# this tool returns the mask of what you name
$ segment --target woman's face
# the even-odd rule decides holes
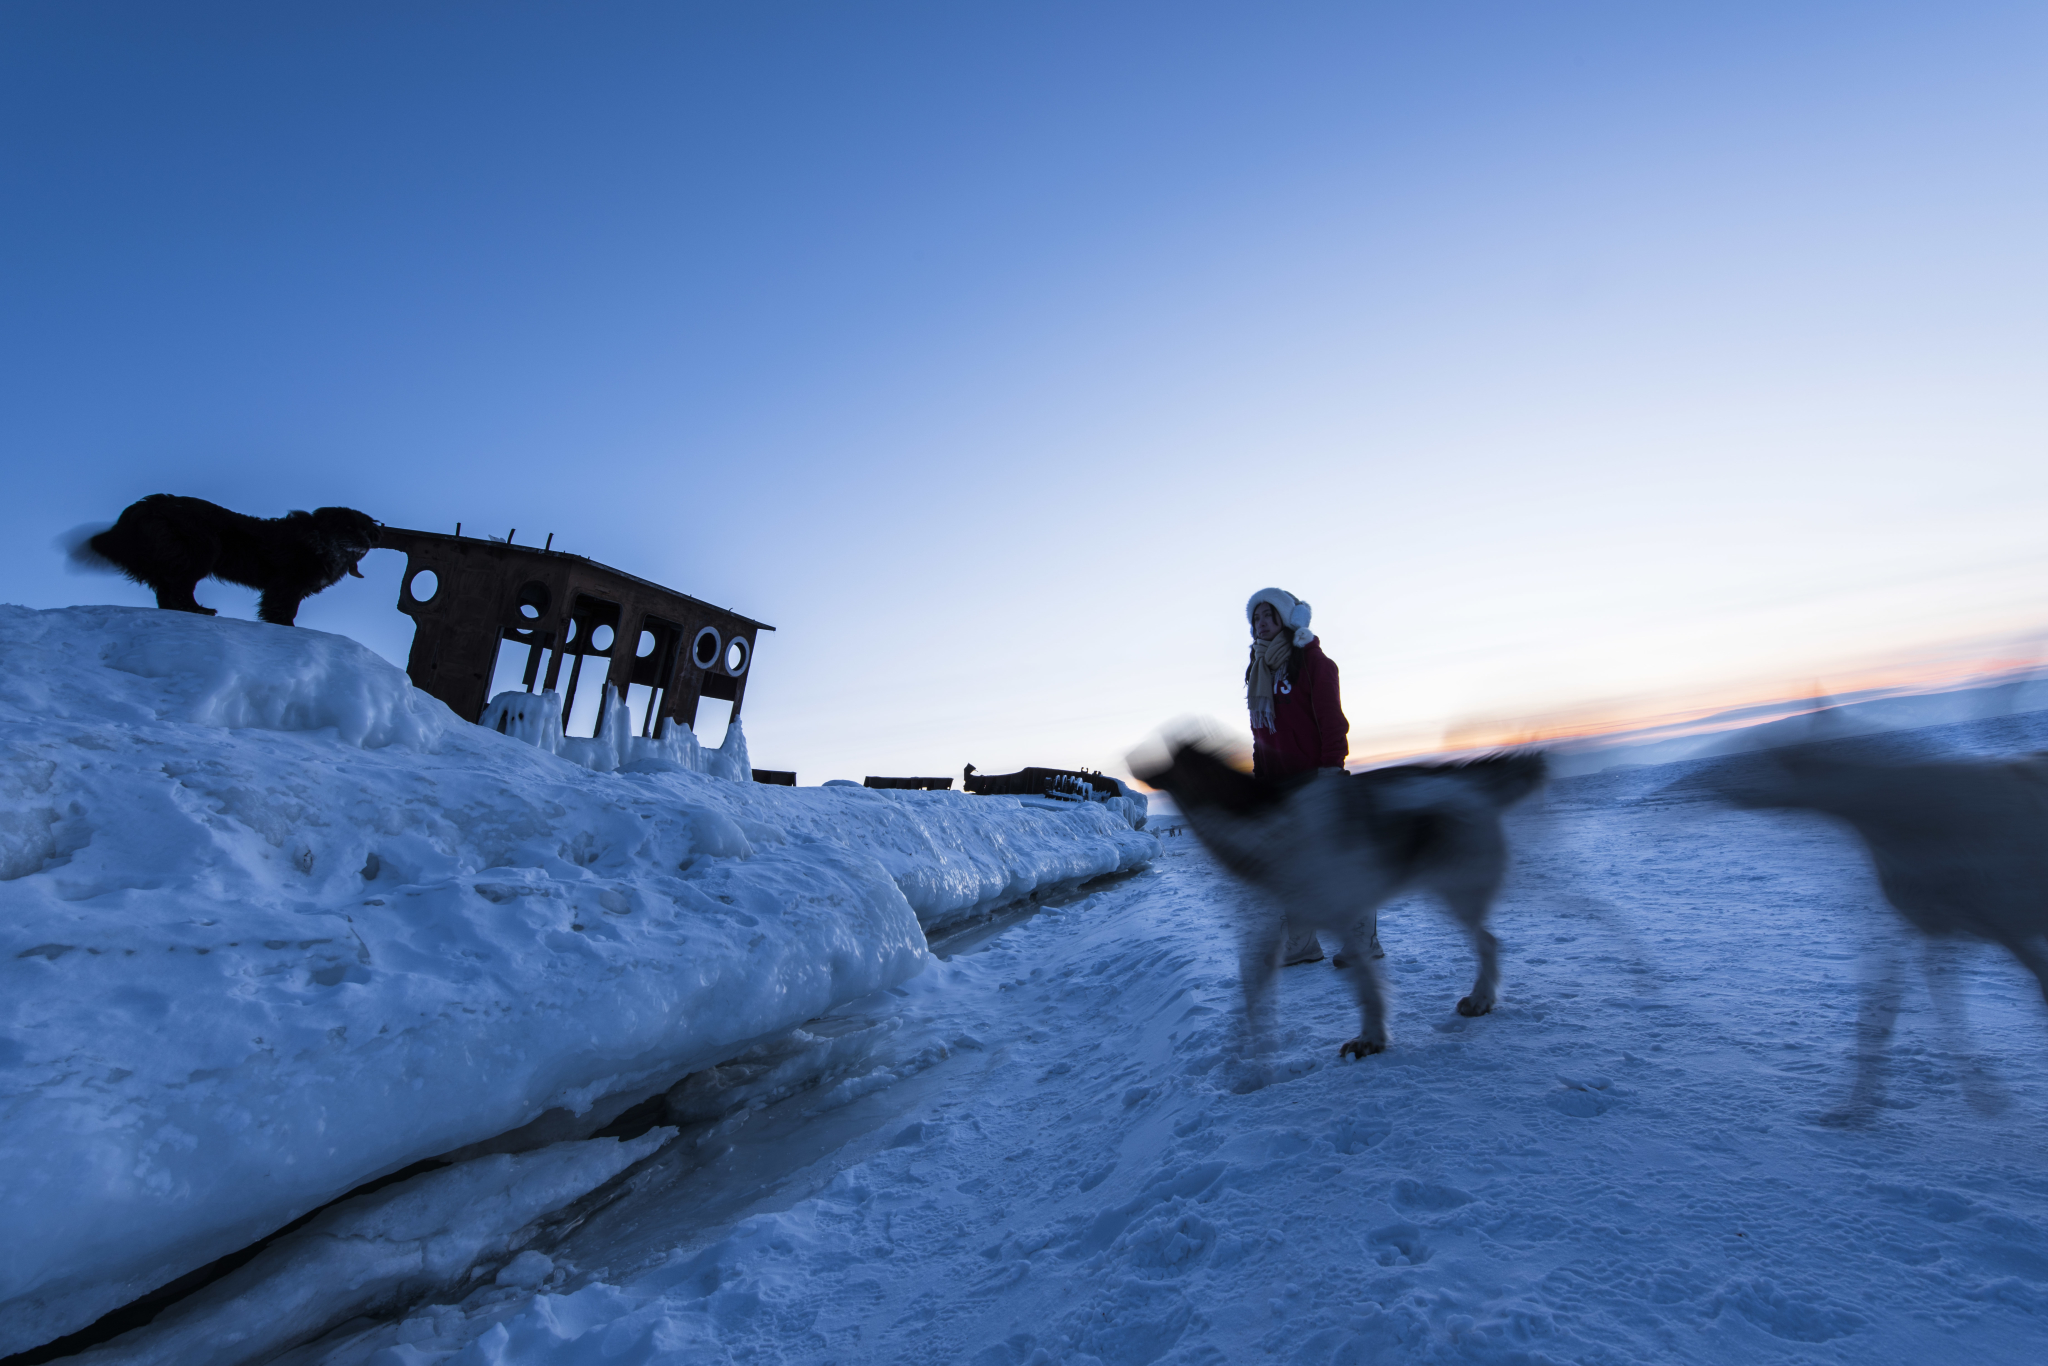
[[[1252,628],[1254,636],[1261,641],[1270,640],[1279,633],[1281,626],[1276,610],[1270,603],[1260,602],[1254,609],[1252,616]]]

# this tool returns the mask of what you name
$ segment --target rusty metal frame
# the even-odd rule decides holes
[[[487,704],[500,650],[508,641],[529,650],[522,680],[528,692],[560,687],[563,661],[571,660],[562,711],[565,728],[589,657],[606,660],[603,681],[624,699],[633,683],[651,688],[644,716],[636,718],[640,735],[654,735],[665,717],[693,727],[702,697],[730,700],[733,720],[739,719],[758,634],[775,628],[576,555],[486,539],[385,527],[379,545],[408,555],[397,606],[417,623],[407,669],[412,682],[468,721],[477,721]],[[437,577],[433,593],[423,600],[414,593],[417,577],[426,570]],[[645,655],[636,649],[644,632],[653,638]],[[610,639],[597,645],[601,628],[610,631]]]

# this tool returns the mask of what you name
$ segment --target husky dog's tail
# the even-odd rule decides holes
[[[68,568],[75,572],[108,573],[123,573],[122,568],[96,549],[91,543],[101,534],[111,529],[113,524],[102,522],[92,522],[76,526],[54,538],[53,545],[65,555]]]
[[[1547,756],[1543,750],[1523,749],[1484,755],[1453,765],[1454,769],[1479,788],[1500,807],[1505,808],[1518,802],[1541,786],[1547,775]]]

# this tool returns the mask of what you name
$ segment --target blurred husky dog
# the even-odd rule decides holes
[[[1399,893],[1432,891],[1469,935],[1480,962],[1472,992],[1456,1004],[1460,1015],[1483,1016],[1496,1004],[1499,943],[1485,925],[1508,862],[1500,813],[1542,784],[1547,762],[1540,751],[1507,752],[1455,763],[1399,766],[1352,775],[1325,774],[1289,781],[1265,781],[1241,772],[1194,743],[1175,744],[1164,766],[1137,764],[1136,777],[1169,793],[1210,853],[1260,894],[1243,936],[1240,966],[1248,1021],[1255,1039],[1263,1032],[1286,924],[1336,933],[1361,1013],[1360,1033],[1340,1047],[1340,1057],[1376,1054],[1387,1047],[1384,989],[1369,946],[1374,911]]]
[[[1886,898],[1931,950],[1940,942],[1971,938],[2001,945],[2035,976],[2048,1002],[2048,752],[2015,758],[1887,762],[1851,757],[1838,742],[1799,745],[1725,761],[1698,780],[1723,800],[1746,809],[1805,809],[1832,816],[1847,824],[1864,843]],[[1857,1068],[1849,1105],[1828,1118],[1850,1120],[1874,1107],[1882,1096],[1882,1054],[1901,1006],[1897,972],[1867,971],[1857,1026]],[[1962,1011],[1930,961],[1929,987],[1947,1028],[1961,1030]],[[2004,1102],[1978,1089],[1969,1098],[1979,1109],[1996,1109]]]
[[[193,590],[208,576],[260,591],[259,619],[276,624],[293,625],[300,602],[349,576],[362,577],[357,562],[380,541],[379,523],[360,511],[336,507],[290,512],[283,518],[266,519],[240,514],[198,498],[155,494],[131,504],[111,527],[76,543],[70,557],[81,566],[112,568],[155,591],[159,608],[215,615],[196,601]]]

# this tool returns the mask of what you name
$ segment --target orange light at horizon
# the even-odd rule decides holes
[[[1784,682],[1734,684],[1687,699],[1655,698],[1616,699],[1518,716],[1470,719],[1446,728],[1436,746],[1405,739],[1351,758],[1351,765],[1389,763],[1441,754],[1614,738],[1656,731],[1661,739],[1731,730],[1778,718],[1771,715],[1715,721],[1733,712],[1795,714],[1804,706],[1847,695],[1903,696],[1947,691],[1975,684],[1983,686],[2040,668],[2041,658],[2016,656],[2007,644],[1999,653],[1909,661],[1867,662],[1793,689]]]

